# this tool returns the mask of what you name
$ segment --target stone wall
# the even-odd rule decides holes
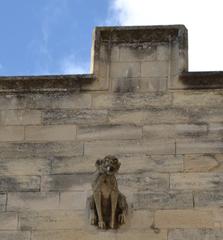
[[[216,240],[223,239],[223,195],[222,191],[223,177],[223,73],[187,73],[187,30],[182,26],[157,27],[107,28],[97,28],[94,35],[92,61],[92,74],[81,76],[1,77],[0,82],[0,216],[0,239],[9,240],[67,240],[88,239],[135,240],[140,239],[163,240]],[[115,154],[122,164],[117,178],[120,190],[126,195],[129,206],[128,222],[118,230],[101,231],[89,225],[86,208],[86,199],[91,193],[91,183],[95,169],[94,164],[97,158],[102,157],[108,154]]]

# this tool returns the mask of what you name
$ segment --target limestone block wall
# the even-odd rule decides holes
[[[123,28],[97,28],[93,48],[93,74],[84,76],[0,77],[0,239],[7,240],[82,240],[89,239],[134,240],[141,239],[164,240],[216,240],[223,239],[223,195],[222,191],[223,179],[223,73],[181,73],[181,67],[187,63],[187,51],[180,46],[187,38],[185,31],[182,38],[182,26],[167,27]],[[102,231],[88,224],[86,206],[86,199],[91,193],[91,183],[95,169],[94,164],[97,159],[108,154],[115,154],[122,164],[117,178],[120,190],[126,195],[129,206],[128,223],[117,230]],[[144,43],[131,42],[138,30],[145,34]],[[174,58],[177,63],[173,62],[172,52],[177,52]],[[169,45],[164,44],[168,39]],[[173,75],[173,69],[177,69]],[[124,39],[122,43],[118,41]]]

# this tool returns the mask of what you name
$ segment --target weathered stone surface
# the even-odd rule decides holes
[[[78,124],[82,125],[83,124],[103,124],[107,122],[107,110],[75,110],[49,110],[43,112],[43,123],[46,124]]]
[[[0,215],[0,230],[15,230],[17,229],[18,219],[17,213],[13,212],[1,212]]]
[[[143,93],[147,88],[147,91],[152,92],[166,92],[167,90],[167,85],[168,81],[167,77],[155,77],[151,78],[151,77],[149,78],[141,78],[140,81],[140,89]]]
[[[38,192],[34,193],[32,192],[28,192],[26,193],[9,193],[8,196],[7,207],[7,211],[25,211],[30,210],[32,211],[37,210],[41,210],[58,209],[59,207],[59,193],[54,193]]]
[[[111,79],[118,78],[127,78],[140,77],[140,63],[136,62],[121,62],[117,63],[113,62],[110,66],[110,77]]]
[[[127,222],[126,224],[122,226],[121,230],[124,229],[124,231],[128,231],[131,229],[139,229],[142,231],[149,230],[151,227],[153,223],[154,219],[154,212],[152,211],[147,210],[149,209],[143,210],[135,210],[135,208],[133,212],[132,212],[129,211],[128,215]]]
[[[148,231],[134,231],[119,233],[117,233],[117,240],[131,240],[140,239],[144,240],[148,239],[161,240],[166,240],[167,238],[167,232],[166,230],[162,230],[158,233],[153,232],[155,231],[150,230]]]
[[[32,235],[32,239],[35,240],[52,240],[50,239],[59,240],[102,240],[106,239],[111,240],[116,240],[116,234],[112,232],[107,231],[96,231],[76,230],[55,230],[53,231],[34,231]]]
[[[51,163],[50,159],[29,158],[27,153],[27,158],[18,159],[12,158],[2,158],[0,161],[0,175],[2,176],[9,175],[7,176],[24,175],[40,175],[49,173],[51,168]]]
[[[25,140],[30,141],[64,141],[75,140],[76,138],[76,126],[74,125],[53,125],[49,126],[29,126],[25,127]]]
[[[2,124],[7,125],[36,125],[41,124],[41,111],[37,110],[31,110],[27,109],[25,110],[6,110],[1,112],[1,114]]]
[[[108,154],[108,153],[113,154],[126,154],[130,153],[134,154],[137,153],[158,154],[174,154],[175,152],[175,146],[174,141],[158,142],[159,141],[150,142],[146,142],[131,140],[122,140],[116,141],[112,140],[114,141],[99,141],[89,142],[85,143],[85,145],[84,154],[88,156],[89,155],[100,156]],[[103,148],[100,147],[103,145]]]
[[[223,175],[220,173],[176,173],[170,175],[170,188],[172,189],[181,190],[194,189],[192,190],[201,189],[212,190],[217,189],[221,189],[221,188],[223,181]]]
[[[155,226],[159,228],[210,228],[214,228],[215,218],[213,214],[212,210],[192,210],[189,209],[185,210],[162,210],[156,211],[155,216]]]
[[[0,140],[1,142],[14,141],[23,141],[24,139],[24,127],[16,126],[3,126],[5,127],[0,127]]]
[[[88,195],[88,193],[87,192],[83,192],[79,191],[80,192],[61,192],[60,195],[60,204],[59,208],[62,209],[66,209],[85,210],[86,208],[86,202]]]
[[[93,176],[93,171],[92,174],[82,174],[62,175],[50,175],[43,177],[42,176],[41,186],[41,190],[44,191],[77,191],[90,190],[91,188],[91,184]]]
[[[196,138],[200,136],[207,135],[208,132],[207,125],[205,124],[159,124],[151,124],[153,125],[144,126],[143,129],[143,136],[148,138],[151,139],[158,139],[167,138],[173,139],[182,138],[186,138],[190,137],[192,138]]]
[[[162,44],[161,46],[161,44],[157,46],[157,60],[164,61],[168,61],[170,58],[170,49],[168,45],[166,44]]]
[[[168,240],[180,240],[178,239],[187,240],[209,240],[215,240],[222,239],[223,237],[223,232],[222,230],[214,229],[173,229],[175,230],[170,230],[168,236]]]
[[[148,171],[151,172],[158,172],[162,173],[177,172],[182,172],[183,170],[183,160],[182,156],[178,155],[152,155],[152,156],[144,154],[125,154],[118,156],[118,157],[122,165],[119,171],[121,173],[129,173],[127,172],[135,173]]]
[[[7,94],[1,94],[0,97],[0,103],[1,101],[0,109],[23,109],[25,106],[24,96],[19,94],[9,93]]]
[[[197,106],[212,107],[221,106],[223,103],[223,95],[222,91],[218,91],[200,90],[198,91],[189,91],[177,92],[173,93],[173,104],[177,106],[189,106],[193,108]]]
[[[5,240],[30,240],[31,234],[30,232],[22,231],[23,232],[19,231],[0,231],[0,239]]]
[[[202,140],[197,139],[191,140],[193,139],[189,139],[187,140],[180,140],[176,142],[176,153],[179,154],[193,154],[198,153],[196,154],[207,153],[223,153],[223,143],[221,140],[217,140],[213,141],[200,139]]]
[[[156,46],[151,44],[152,43],[144,43],[138,44],[140,43],[136,43],[134,44],[130,44],[126,46],[122,45],[120,47],[120,56],[119,60],[125,62],[131,61],[129,62],[136,61],[151,61],[156,59]]]
[[[156,61],[152,62],[143,62],[141,65],[141,76],[144,77],[164,77],[168,76],[168,68],[169,66],[168,61]]]
[[[215,171],[222,170],[221,162],[219,161],[217,156],[215,155],[217,154],[201,154],[203,155],[198,154],[194,154],[190,155],[190,154],[184,156],[184,168],[186,172],[202,172]]]
[[[148,192],[150,193],[137,193],[133,195],[134,198],[133,203],[134,209],[152,209],[150,210],[157,209],[174,209],[181,208],[179,209],[186,208],[192,208],[193,206],[193,197],[191,192],[160,192],[154,193]]]
[[[169,94],[145,93],[127,93],[119,94],[115,93],[117,94],[101,94],[93,95],[93,107],[98,108],[102,108],[123,109],[128,109],[145,108],[155,106],[170,106],[172,102],[172,96]]]
[[[54,174],[63,174],[82,173],[88,173],[92,172],[94,166],[97,159],[94,157],[87,157],[83,156],[73,157],[66,157],[60,156],[62,157],[57,157],[51,158],[52,160],[52,166],[51,173]]]
[[[32,191],[40,191],[40,177],[38,176],[0,176],[0,191],[15,192],[19,191],[23,192]]]
[[[64,93],[52,92],[51,93],[47,93],[37,94],[39,93],[28,94],[24,95],[25,100],[26,108],[35,109],[73,109],[90,108],[91,106],[91,95],[89,94],[85,94],[83,93],[81,94],[77,92],[68,92]]]
[[[195,192],[194,195],[194,199],[195,207],[222,207],[223,205],[223,193],[221,191],[217,190],[218,191],[203,191]]]
[[[169,187],[169,175],[167,174],[149,173],[145,172],[147,173],[133,174],[126,174],[118,175],[117,178],[119,185],[120,189],[127,191],[131,192],[129,193],[144,191],[142,192],[149,191],[166,191]]]
[[[142,128],[134,126],[134,125],[98,125],[100,126],[90,127],[79,127],[78,129],[77,136],[78,140],[93,140],[108,139],[106,140],[113,139],[140,139],[142,136]]]
[[[3,211],[7,210],[6,209],[6,194],[4,193],[0,193],[0,212]]]
[[[79,156],[83,154],[83,144],[73,141],[67,141],[63,142],[48,142],[42,143],[38,142],[34,142],[12,143],[0,143],[0,157],[3,158],[14,158],[12,159],[21,158],[33,157],[37,158],[44,157],[65,156]]]
[[[82,229],[85,224],[85,218],[84,213],[79,211],[61,210],[46,210],[42,211],[33,211],[21,212],[19,215],[19,228],[22,230],[44,230],[63,229]]]

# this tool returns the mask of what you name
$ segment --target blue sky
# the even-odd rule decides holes
[[[106,20],[109,13],[109,4],[108,0],[20,0],[2,0],[0,3],[0,28],[2,32],[0,40],[0,75],[21,75],[44,74],[50,74],[67,73],[89,71],[90,59],[91,37],[93,28],[97,25],[102,25],[106,24]]]
[[[223,16],[222,11],[223,5],[222,0],[197,0],[195,1],[163,0],[58,0],[0,0],[0,27],[1,31],[0,44],[0,75],[27,75],[60,74],[88,73],[90,64],[90,54],[92,31],[95,26],[110,25],[144,25],[177,24],[185,24],[189,31],[189,66],[190,70],[223,70],[223,32],[222,28]]]

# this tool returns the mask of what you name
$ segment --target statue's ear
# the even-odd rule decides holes
[[[121,164],[122,163],[118,162],[118,170],[120,168]]]
[[[99,159],[98,159],[95,164],[95,165],[98,170],[101,164],[101,160]]]

